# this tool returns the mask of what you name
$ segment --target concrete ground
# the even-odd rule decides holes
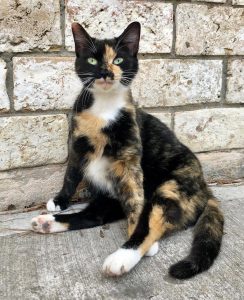
[[[170,300],[186,299],[207,300],[222,299],[227,300],[244,299],[244,194],[244,185],[238,185],[213,187],[214,192],[221,200],[226,222],[222,251],[212,268],[208,271],[192,279],[184,281],[174,280],[167,275],[168,267],[175,262],[184,257],[190,248],[191,236],[191,229],[178,233],[161,241],[159,253],[154,257],[146,258],[130,273],[120,278],[105,278],[101,273],[101,267],[106,256],[118,248],[125,240],[126,223],[122,222],[115,223],[106,228],[102,227],[87,230],[45,235],[38,234],[28,231],[19,231],[15,229],[29,229],[29,220],[40,212],[36,211],[28,213],[0,215],[0,299],[8,300],[21,299],[25,300],[30,299],[62,299],[66,300],[73,299],[85,300],[110,299],[118,300],[133,299]]]

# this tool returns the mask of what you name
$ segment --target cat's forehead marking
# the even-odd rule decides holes
[[[109,63],[110,64],[111,64],[116,56],[116,53],[114,49],[110,46],[106,44],[105,45],[105,49],[104,58],[105,62]]]
[[[106,44],[105,45],[104,60],[106,65],[108,69],[109,70],[114,74],[116,78],[120,78],[122,73],[122,71],[120,67],[118,66],[113,64],[114,58],[115,58],[117,54],[114,49],[110,46]]]

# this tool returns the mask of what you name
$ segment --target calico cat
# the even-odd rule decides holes
[[[69,201],[81,180],[86,182],[92,195],[92,200],[83,211],[72,214],[53,214],[41,215],[32,219],[32,227],[35,232],[48,233],[95,227],[124,218],[128,221],[128,239],[120,249],[108,256],[103,265],[103,271],[106,275],[117,276],[130,271],[145,255],[152,256],[158,252],[158,240],[168,233],[195,225],[193,244],[189,256],[169,268],[170,275],[179,279],[189,278],[208,269],[219,253],[222,239],[224,220],[217,201],[205,183],[200,163],[194,154],[176,138],[173,132],[157,119],[135,107],[131,95],[130,86],[138,70],[138,61],[137,57],[140,35],[140,23],[132,22],[119,37],[113,39],[99,40],[91,37],[79,23],[72,24],[76,56],[75,69],[83,84],[83,88],[73,107],[73,113],[68,164],[62,189],[56,197],[47,203],[47,210],[52,211],[63,210],[68,207]]]

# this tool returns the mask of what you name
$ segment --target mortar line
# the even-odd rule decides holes
[[[175,47],[176,43],[176,25],[177,27],[176,20],[176,16],[177,4],[175,3],[173,3],[173,32],[172,41],[171,56],[174,57],[176,56],[176,51]]]
[[[220,102],[214,102],[210,103],[194,103],[183,105],[174,106],[166,107],[162,106],[154,107],[140,107],[150,113],[168,112],[172,113],[176,112],[200,110],[209,109],[228,108],[238,108],[243,107],[244,109],[244,104],[242,103],[225,103],[222,105],[220,105]]]
[[[210,109],[225,108],[244,108],[244,104],[242,103],[224,103],[222,106],[220,102],[213,102],[211,103],[194,103],[183,105],[173,106],[143,107],[144,106],[140,107],[147,112],[152,113],[169,112],[167,113],[184,112],[198,110]],[[14,113],[4,112],[0,114],[0,118],[4,117],[23,116],[36,116],[47,115],[72,114],[72,109],[66,109],[54,110],[50,109],[48,110],[24,111],[14,111]]]
[[[60,162],[47,164],[43,164],[32,166],[23,166],[15,167],[10,169],[0,170],[0,174],[6,172],[10,172],[27,170],[46,167],[64,166],[66,166],[67,162],[67,158],[64,162]]]
[[[13,67],[12,56],[11,54],[7,54],[2,57],[2,59],[5,61],[7,70],[6,77],[5,85],[7,93],[9,99],[9,103],[10,107],[9,111],[5,113],[14,113],[14,105],[13,96],[14,88],[13,90],[14,85],[13,80]]]
[[[14,113],[13,114],[6,112],[4,112],[0,114],[0,118],[9,117],[19,117],[36,116],[54,115],[60,115],[64,114],[67,115],[70,111],[71,113],[71,109],[69,110],[65,109],[63,110],[52,110],[42,111],[38,110],[34,111],[14,111]]]
[[[233,5],[231,0],[230,0],[226,2],[220,3],[222,2],[202,2],[200,1],[198,2],[190,0],[177,0],[177,4],[184,4],[186,3],[194,5],[204,5],[210,7],[208,8],[212,8],[216,6],[220,7],[224,6],[225,7],[232,7],[243,8],[243,5],[237,5],[239,4]],[[170,0],[164,0],[163,4],[164,3],[172,3],[172,4],[176,1]],[[159,0],[150,0],[150,2],[161,3],[163,2]],[[132,0],[126,0],[129,1],[134,1]]]
[[[227,86],[227,81],[228,73],[227,75],[228,69],[228,58],[224,58],[223,60],[222,75],[222,79],[221,96],[221,103],[222,105],[227,104],[226,100]]]
[[[65,2],[64,0],[60,0],[60,27],[62,39],[62,50],[65,51]]]
[[[244,55],[201,55],[203,54],[195,55],[184,55],[168,53],[139,53],[137,57],[141,60],[154,59],[173,59],[177,60],[181,59],[185,60],[189,59],[190,60],[194,59],[199,60],[218,60],[228,58],[235,60],[233,59],[243,59]],[[60,51],[54,51],[46,52],[34,51],[30,53],[28,52],[17,52],[9,54],[7,53],[0,53],[0,58],[5,59],[6,59],[6,56],[15,57],[25,57],[29,58],[40,57],[74,57],[75,59],[75,52],[73,51],[62,50]]]
[[[208,2],[204,2],[188,0],[177,0],[178,5],[179,4],[183,4],[186,3],[194,5],[203,5],[207,6],[211,8],[214,6],[233,6],[232,3],[227,0],[228,1],[224,3],[212,2],[214,3]],[[162,0],[150,0],[150,2],[155,3],[161,3],[162,5]],[[163,3],[175,3],[175,1],[173,0],[164,0]],[[242,5],[234,5],[234,7],[240,7],[244,8],[243,7]],[[135,0],[127,0],[128,2],[132,1],[131,2]],[[148,1],[144,0],[142,1],[146,2]]]

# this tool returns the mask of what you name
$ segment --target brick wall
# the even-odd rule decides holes
[[[0,15],[0,211],[9,207],[21,207],[44,201],[58,191],[61,185],[67,154],[68,121],[72,104],[81,87],[73,71],[74,55],[74,47],[70,24],[75,21],[82,23],[95,36],[107,37],[120,34],[129,22],[137,20],[142,23],[142,33],[140,49],[140,71],[132,89],[135,100],[149,112],[158,117],[176,132],[177,136],[193,150],[198,153],[208,181],[233,181],[243,177],[244,139],[244,0],[171,1],[79,0],[31,0],[2,0]]]

